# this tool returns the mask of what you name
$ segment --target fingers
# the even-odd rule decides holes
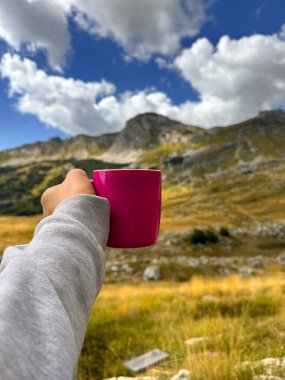
[[[70,180],[74,181],[79,180],[81,180],[85,178],[89,180],[87,175],[86,172],[81,169],[71,169],[67,174],[65,179],[64,181]]]
[[[95,195],[95,191],[93,186],[90,181],[90,180],[84,170],[78,169],[73,169],[69,171],[64,180],[61,184],[49,188],[42,194],[41,201],[44,216],[51,215],[59,203],[68,198],[74,195],[86,194]]]

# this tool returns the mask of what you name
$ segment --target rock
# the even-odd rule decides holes
[[[240,277],[245,278],[250,277],[254,275],[254,273],[252,269],[247,267],[244,267],[239,269]]]
[[[283,378],[277,376],[269,375],[256,375],[258,376],[254,376],[253,379],[254,380],[284,380],[284,376]]]
[[[220,276],[222,276],[223,277],[232,275],[233,273],[232,271],[226,268],[220,268],[218,272]]]
[[[129,361],[125,362],[125,367],[133,372],[137,372],[145,370],[151,366],[159,362],[168,358],[169,356],[170,355],[164,352],[159,349],[155,349],[153,350],[133,359]]]
[[[179,245],[180,242],[179,239],[175,238],[171,239],[170,239],[165,242],[165,245],[168,246],[175,245]]]
[[[161,277],[160,271],[159,267],[155,266],[148,266],[144,271],[143,276],[144,280],[149,281],[156,281],[160,279]]]
[[[282,265],[285,265],[285,252],[281,253],[281,254],[277,256],[277,262]]]
[[[236,236],[247,236],[249,234],[249,230],[246,228],[236,228],[238,229],[234,229],[231,231],[231,235]]]
[[[258,257],[257,258],[253,258],[249,260],[249,263],[253,268],[258,269],[263,268],[264,264],[262,258]],[[285,263],[285,255],[284,257],[284,265]]]
[[[209,340],[209,337],[194,337],[192,338],[191,338],[185,341],[185,344],[188,346],[195,346],[208,340]]]
[[[285,368],[285,358],[266,358],[257,362],[257,364],[267,367],[268,366],[275,366]]]
[[[213,302],[217,302],[219,300],[218,297],[208,294],[204,294],[201,299],[202,301]]]
[[[119,269],[117,265],[112,265],[110,269],[111,272],[117,272]]]
[[[201,263],[199,258],[190,257],[187,259],[187,263],[190,267],[194,268],[197,268],[201,266]]]
[[[256,221],[254,234],[259,237],[270,237],[281,238],[281,239],[285,238],[285,223],[283,222],[269,222],[265,223],[257,222]]]
[[[285,369],[285,357],[282,358],[266,358],[258,361],[254,361],[250,362],[251,361],[246,361],[242,362],[239,366],[241,368],[248,368],[255,369],[263,366],[264,372],[267,372],[266,375],[271,375],[271,370],[274,368],[279,368],[283,370]],[[264,375],[258,375],[261,376],[266,376]]]
[[[190,371],[186,369],[181,369],[177,374],[171,377],[171,380],[185,380],[190,378]]]
[[[122,266],[122,270],[127,273],[132,274],[133,272],[133,268],[130,267],[129,264],[125,263],[127,264],[123,264]]]

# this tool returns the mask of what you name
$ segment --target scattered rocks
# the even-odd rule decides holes
[[[284,379],[277,376],[274,377],[272,374],[273,370],[280,370],[284,371],[285,367],[285,357],[281,358],[267,358],[257,361],[246,361],[242,362],[239,366],[241,368],[249,368],[254,371],[255,370],[259,368],[263,369],[264,374],[260,375],[254,377],[254,379],[259,380],[268,380],[266,379],[275,380]]]
[[[191,375],[189,370],[185,369],[181,369],[177,374],[172,377],[171,376],[171,380],[186,380],[190,378],[190,374]]]
[[[284,239],[285,237],[285,223],[279,222],[269,222],[265,223],[257,222],[255,224],[254,236],[255,235],[259,237],[271,237]]]
[[[149,266],[144,270],[143,277],[145,281],[156,281],[160,279],[161,277],[160,270],[158,266]]]
[[[254,273],[252,269],[247,267],[244,267],[239,269],[240,277],[245,278],[250,277],[254,275]]]
[[[254,380],[284,380],[284,376],[283,378],[277,376],[269,375],[256,375],[258,376],[254,376],[253,379]]]

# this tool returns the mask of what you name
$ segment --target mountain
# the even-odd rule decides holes
[[[238,124],[225,127],[218,127],[210,129],[201,134],[197,134],[191,141],[187,149],[179,160],[177,156],[169,160],[169,166],[174,166],[183,170],[190,170],[192,176],[199,175],[197,176],[235,170],[236,171],[256,170],[259,166],[265,166],[276,165],[285,163],[285,112],[278,110],[260,112],[258,116]]]
[[[202,132],[204,129],[194,126],[186,125],[182,123],[154,113],[145,113],[137,116],[129,120],[124,128],[116,137],[113,143],[104,156],[108,160],[119,160],[122,162],[132,162],[140,156],[144,152],[166,143],[171,142],[186,142],[190,141],[192,137]]]
[[[67,139],[63,140],[57,137],[44,142],[38,142],[21,146],[21,147],[0,152],[0,167],[24,165],[36,162],[74,159],[78,160],[91,159],[97,159],[109,162],[123,162],[131,163],[144,151],[159,145],[167,141],[187,141],[193,136],[202,131],[200,127],[189,126],[154,113],[146,113],[129,120],[122,131],[115,133],[106,134],[96,137],[80,135]]]
[[[51,139],[47,141],[24,145],[17,148],[7,150],[0,152],[0,166],[15,166],[29,164],[35,162],[40,162],[50,160],[54,161],[57,160],[65,160],[72,159],[81,160],[91,158],[95,158],[108,149],[113,143],[118,133],[112,133],[110,134],[106,134],[96,137],[80,135],[67,139],[63,140],[57,137]]]
[[[39,142],[0,152],[0,213],[22,215],[40,213],[40,196],[46,188],[62,181],[67,171],[73,167],[79,167],[87,171],[88,175],[92,176],[92,170],[99,168],[121,168],[125,167],[156,168],[163,170],[163,176],[168,202],[180,205],[182,218],[176,221],[178,226],[183,218],[185,223],[188,215],[198,215],[202,209],[212,209],[208,202],[215,200],[215,208],[223,210],[225,221],[231,216],[231,223],[250,218],[255,206],[257,207],[256,216],[257,220],[272,215],[274,209],[278,218],[282,217],[283,213],[281,205],[283,201],[285,173],[285,112],[276,110],[260,112],[256,117],[228,127],[216,127],[208,130],[195,126],[189,126],[154,113],[141,114],[128,121],[124,129],[120,132],[93,137],[81,135],[64,140],[56,138],[43,142]],[[193,210],[189,198],[191,193],[191,198],[198,200],[197,209]],[[233,199],[228,212],[225,205],[232,195]],[[177,209],[170,220],[180,215]],[[238,210],[242,214],[233,219]],[[210,217],[207,213],[205,221]]]

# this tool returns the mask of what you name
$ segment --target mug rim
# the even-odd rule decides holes
[[[104,171],[143,171],[152,172],[150,171],[155,172],[161,172],[161,170],[157,169],[140,169],[128,168],[130,169],[126,168],[121,168],[123,169],[97,169],[93,170],[93,172]]]

